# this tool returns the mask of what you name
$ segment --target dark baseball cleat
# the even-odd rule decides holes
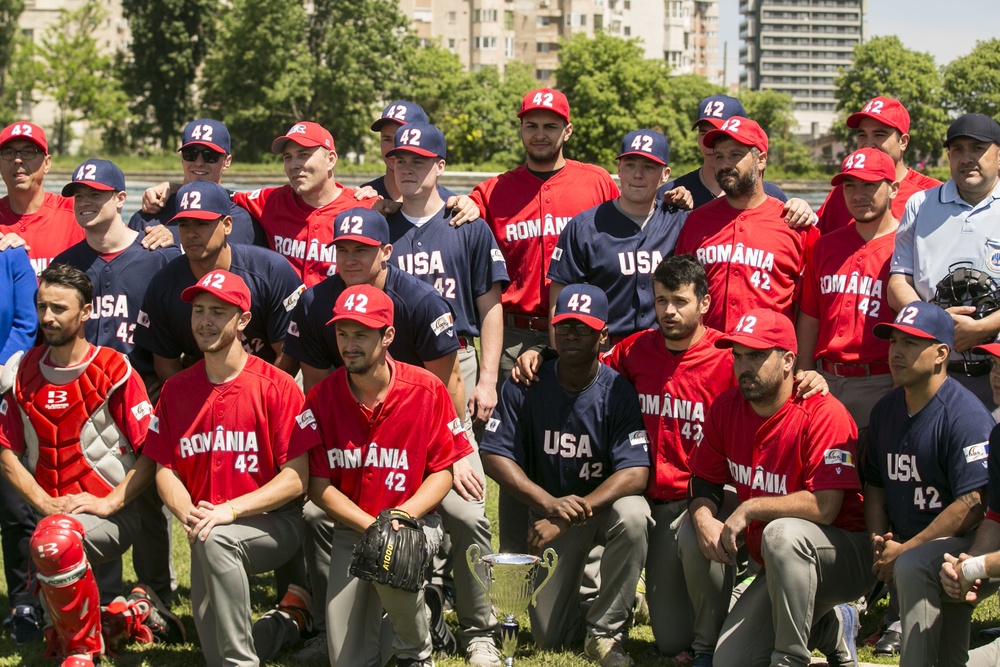
[[[880,656],[889,656],[898,655],[900,651],[901,641],[901,633],[890,630],[885,630],[874,647],[874,654]]]
[[[178,644],[186,642],[186,632],[180,619],[170,611],[153,590],[140,582],[133,588],[128,600],[141,607],[148,606],[148,614],[143,623],[151,630],[155,643]]]
[[[13,637],[16,644],[20,645],[39,640],[44,636],[38,618],[39,614],[32,605],[17,605],[8,618],[3,621],[3,627]]]

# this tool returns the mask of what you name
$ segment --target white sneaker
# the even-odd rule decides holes
[[[327,644],[327,637],[325,631],[307,640],[302,649],[293,654],[292,658],[295,662],[308,663],[322,662],[329,663],[329,656]]]
[[[634,665],[634,661],[624,650],[621,644],[615,639],[608,637],[598,637],[588,632],[585,644],[585,654],[588,658],[597,663],[602,667],[630,667]]]
[[[502,656],[498,648],[491,637],[477,637],[470,640],[466,650],[466,661],[470,667],[501,667],[502,663]]]

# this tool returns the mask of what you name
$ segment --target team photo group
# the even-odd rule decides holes
[[[908,666],[1000,666],[1000,641],[970,650],[973,611],[1000,585],[1000,409],[1000,124],[983,114],[957,116],[939,139],[951,173],[944,184],[907,167],[910,115],[897,99],[877,96],[845,118],[854,140],[819,210],[765,180],[769,138],[734,96],[712,95],[691,111],[703,164],[689,174],[671,174],[669,139],[650,128],[606,139],[618,149],[616,181],[602,168],[565,157],[574,137],[570,104],[557,89],[528,91],[515,117],[526,160],[461,194],[444,187],[447,140],[415,101],[394,101],[370,125],[385,162],[385,175],[354,189],[337,182],[335,137],[318,122],[298,121],[269,144],[283,164],[287,185],[233,193],[220,185],[232,159],[230,131],[219,120],[193,119],[179,137],[182,182],[151,184],[132,218],[125,220],[126,178],[112,161],[88,158],[52,191],[46,131],[24,120],[0,131],[0,358],[0,531],[9,610],[0,610],[11,647],[31,647],[64,667],[89,667],[135,651],[130,644],[190,644],[210,667],[249,667],[280,661],[341,667],[428,666],[450,654],[474,667],[510,666],[518,629],[513,616],[527,611],[533,645],[608,667],[638,664],[626,641],[635,624],[649,624],[656,652],[676,665],[746,667],[857,664],[859,617],[878,603],[886,611],[873,650]],[[275,587],[266,613],[253,612],[254,575],[272,574]],[[190,589],[190,612],[177,610],[179,587]],[[180,578],[171,551],[190,559]]]

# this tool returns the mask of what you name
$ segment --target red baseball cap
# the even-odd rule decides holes
[[[518,118],[522,118],[527,113],[534,110],[543,110],[552,112],[563,118],[566,122],[570,123],[570,109],[568,101],[564,94],[551,88],[542,88],[531,91],[524,96]]]
[[[849,116],[845,124],[850,128],[857,128],[863,118],[871,118],[887,126],[894,128],[902,134],[908,134],[910,127],[910,117],[906,109],[898,99],[880,96],[872,99],[860,111]]]
[[[768,139],[767,135],[758,123],[745,117],[733,116],[726,120],[719,128],[706,133],[703,141],[706,147],[712,148],[717,140],[721,138],[731,138],[742,144],[757,148],[764,153],[768,151]]]
[[[970,350],[975,353],[988,354],[996,357],[1000,357],[1000,335],[998,338],[991,343],[975,346]]]
[[[329,150],[335,150],[334,140],[330,132],[316,122],[301,121],[292,126],[285,135],[275,138],[272,142],[270,149],[272,153],[279,154],[283,152],[288,141],[292,141],[301,146],[309,148],[317,146],[321,146]]]
[[[386,326],[392,326],[394,315],[394,305],[391,299],[383,290],[368,284],[362,284],[347,288],[339,295],[333,310],[333,317],[327,323],[328,325],[341,320],[350,320],[372,329],[380,329]]]
[[[889,155],[877,149],[871,148],[861,148],[848,155],[842,163],[841,171],[832,178],[831,185],[835,186],[841,183],[848,177],[856,178],[868,182],[875,182],[886,180],[892,182],[896,180],[896,170],[895,163]]]
[[[776,348],[793,352],[797,354],[797,342],[794,325],[785,315],[768,309],[761,308],[751,310],[744,314],[734,328],[726,335],[717,340],[714,345],[718,348],[731,348],[736,343],[752,349],[761,350]]]
[[[38,126],[32,123],[25,121],[19,121],[4,128],[0,133],[0,146],[15,140],[24,140],[35,144],[46,154],[48,154],[48,149],[46,136],[43,130]]]
[[[181,297],[185,302],[192,302],[199,293],[208,293],[227,303],[237,306],[243,312],[249,312],[251,305],[251,295],[248,287],[242,278],[228,271],[219,269],[210,272],[203,277],[198,283],[183,290]]]

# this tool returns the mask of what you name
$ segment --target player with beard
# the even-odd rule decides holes
[[[640,332],[625,339],[603,355],[602,361],[630,381],[638,392],[644,425],[649,435],[652,468],[645,492],[656,525],[650,530],[646,572],[646,593],[651,627],[661,654],[682,658],[681,653],[692,649],[695,655],[711,653],[725,614],[699,620],[708,624],[705,628],[696,627],[694,609],[701,607],[701,599],[729,597],[733,578],[732,568],[713,562],[690,586],[678,585],[684,578],[677,547],[678,533],[686,518],[687,493],[690,476],[688,460],[701,441],[705,415],[714,398],[736,385],[731,354],[714,346],[722,333],[705,326],[702,319],[711,302],[704,268],[692,255],[677,255],[661,261],[652,276],[657,329]],[[542,355],[530,350],[519,358],[514,380],[529,384],[537,379]],[[800,374],[797,393],[804,398],[826,390],[826,383],[814,372]],[[733,494],[727,508],[736,505]]]
[[[845,626],[833,607],[859,598],[874,584],[855,459],[856,427],[842,404],[830,395],[804,399],[794,395],[796,344],[793,324],[786,316],[765,308],[746,312],[729,334],[715,341],[716,348],[731,348],[738,386],[719,395],[709,408],[702,441],[691,458],[689,522],[680,537],[680,551],[687,580],[705,570],[705,561],[730,564],[744,539],[757,575],[726,616],[714,653],[714,664],[730,666],[769,664],[808,665],[811,660],[810,646],[838,644],[843,649],[830,664],[854,664],[853,629]],[[727,518],[723,515],[723,484],[733,484],[739,503]],[[695,614],[724,614],[730,600],[708,600]]]
[[[793,299],[806,257],[819,234],[813,227],[790,229],[783,220],[783,203],[765,194],[760,186],[762,174],[767,164],[768,139],[762,128],[753,120],[733,116],[718,129],[705,134],[704,144],[714,149],[717,180],[727,195],[692,211],[679,236],[675,252],[679,254],[692,253],[706,267],[712,304],[704,319],[707,325],[720,330],[730,330],[747,310],[765,307],[792,317],[794,313]]]

